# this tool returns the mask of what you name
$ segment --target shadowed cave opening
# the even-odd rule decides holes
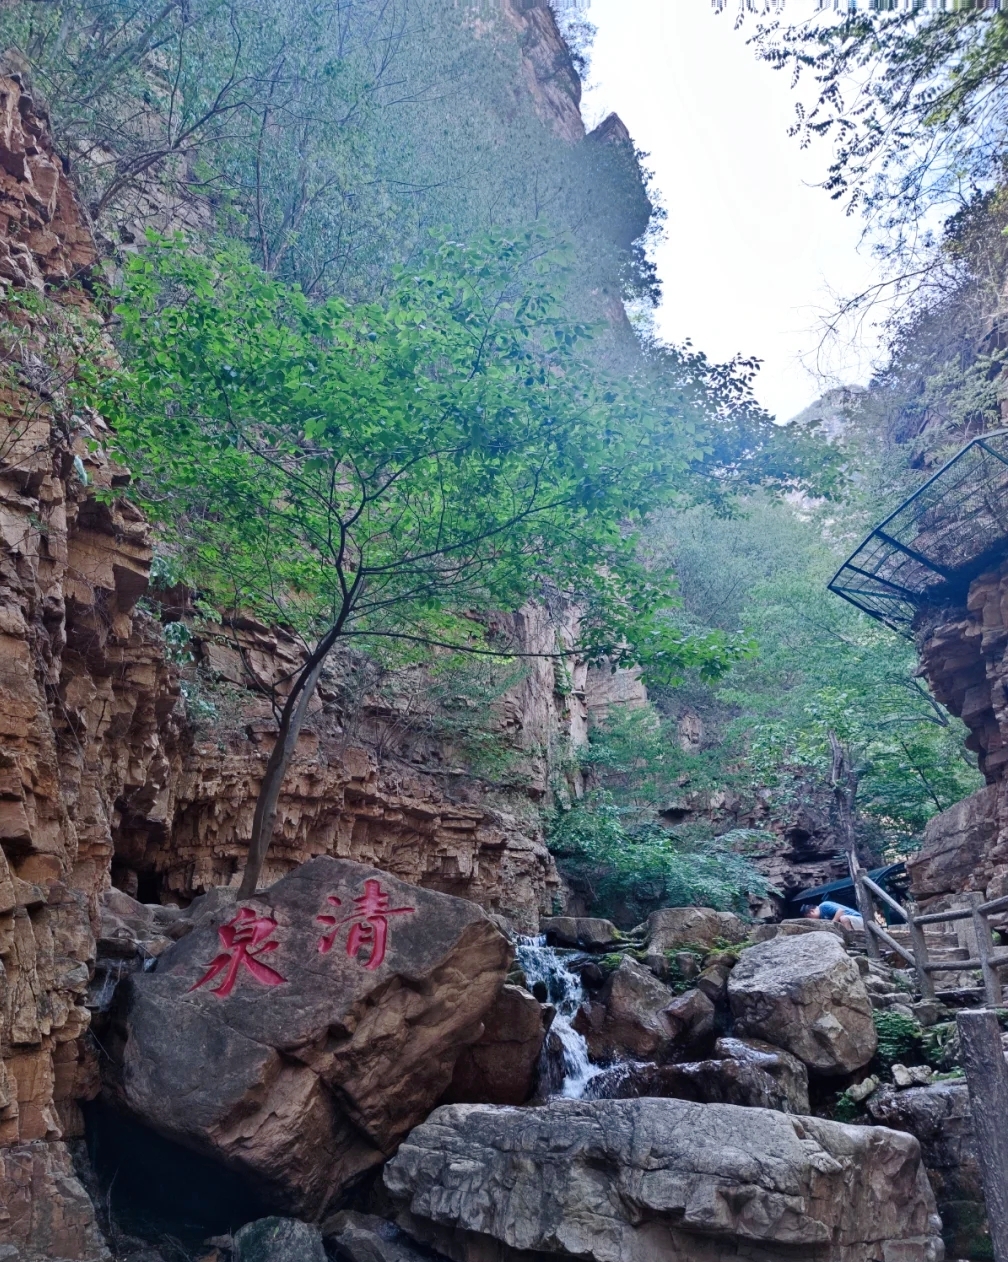
[[[235,1172],[160,1135],[99,1101],[84,1105],[86,1150],[97,1186],[92,1191],[108,1234],[125,1233],[153,1243],[171,1239],[187,1250],[199,1251],[206,1238],[232,1232],[246,1222],[274,1212],[246,1179]]]

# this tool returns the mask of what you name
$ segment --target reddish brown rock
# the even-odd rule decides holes
[[[77,1262],[111,1262],[111,1257],[96,1223],[93,1207],[83,1187],[75,1175],[69,1154],[64,1144],[36,1142],[0,1148],[0,1257],[11,1258],[13,1262],[42,1262],[49,1259]],[[5,1252],[5,1247],[13,1247],[14,1253]]]
[[[219,897],[194,911],[195,929],[161,953],[155,971],[127,974],[116,997],[108,1081],[110,1097],[158,1131],[248,1174],[273,1206],[309,1217],[321,1211],[355,1176],[384,1160],[447,1090],[460,1052],[480,1035],[513,956],[506,938],[475,904],[406,885],[379,870],[325,857],[312,861],[240,906]]]
[[[456,1063],[452,1081],[444,1099],[446,1103],[464,1102],[521,1105],[529,1100],[535,1087],[536,1068],[553,1012],[544,1008],[529,992],[518,986],[505,985],[485,1019],[484,1033],[479,1040],[463,1049]]]

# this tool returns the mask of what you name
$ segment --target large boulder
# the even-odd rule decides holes
[[[866,1107],[869,1117],[877,1124],[910,1133],[918,1139],[943,1223],[945,1240],[950,1257],[991,1256],[983,1184],[967,1086],[963,1083],[943,1082],[899,1091],[884,1085],[867,1098]]]
[[[740,918],[732,913],[697,907],[663,908],[652,913],[646,923],[646,949],[649,954],[662,954],[668,951],[691,947],[708,951],[723,945],[740,943],[747,938],[748,928]]]
[[[304,865],[267,890],[236,905],[219,898],[195,910],[193,931],[163,951],[154,971],[129,973],[120,985],[114,1006],[105,1087],[112,1101],[155,1129],[242,1172],[259,1189],[267,1206],[310,1218],[322,1211],[350,1181],[389,1156],[403,1136],[430,1111],[449,1085],[460,1050],[479,1038],[512,959],[511,945],[482,910],[471,902],[407,885],[374,868],[322,856]]]
[[[278,1217],[270,1217],[246,1224],[234,1234],[233,1255],[234,1262],[327,1262],[321,1232],[317,1226],[294,1219]]]
[[[484,1033],[478,1041],[463,1049],[456,1063],[451,1083],[445,1097],[445,1102],[473,1102],[516,1105],[524,1103],[531,1097],[535,1084],[536,1068],[554,1009],[542,1006],[525,988],[505,984],[485,1020]]]
[[[538,1110],[518,1110],[476,1105],[443,1106],[410,1135],[383,1173],[386,1187],[399,1209],[399,1223],[412,1235],[461,1262],[518,1262],[539,1256],[593,1262],[779,1262],[785,1257],[804,1262],[937,1262],[943,1255],[935,1206],[916,1140],[905,1134],[764,1110],[662,1099],[554,1102]]]
[[[540,932],[546,936],[550,945],[594,951],[604,951],[619,943],[623,936],[615,925],[607,919],[587,917],[548,917],[539,919]]]
[[[869,1063],[878,1045],[870,1001],[855,962],[847,955],[840,940],[830,933],[814,933],[799,936],[781,937],[744,950],[728,981],[729,1000],[737,1034],[764,1039],[795,1054],[810,1070],[825,1075],[844,1075]]]
[[[672,992],[649,971],[630,957],[624,957],[619,966],[608,978],[597,1001],[589,1003],[579,1010],[573,1023],[575,1029],[585,1037],[591,1057],[598,1062],[627,1059],[662,1059],[673,1041],[676,1030],[664,1012],[673,999]]]

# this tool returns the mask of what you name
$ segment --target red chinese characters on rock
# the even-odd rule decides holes
[[[350,925],[346,946],[346,956],[357,959],[362,946],[371,949],[364,967],[371,972],[383,963],[386,952],[390,917],[415,912],[415,907],[389,907],[389,895],[383,891],[379,880],[369,879],[364,882],[364,892],[353,901],[351,912],[340,918],[328,913],[319,914],[315,920],[332,928],[319,939],[318,952],[326,955],[332,948],[342,925]],[[334,907],[340,907],[343,901],[331,894],[326,901]]]
[[[278,924],[272,917],[257,913],[253,908],[240,908],[231,921],[219,927],[218,932],[224,950],[214,958],[206,972],[189,990],[194,991],[206,985],[222,973],[224,977],[220,984],[211,989],[219,998],[225,998],[231,993],[242,967],[246,968],[259,983],[275,988],[288,980],[262,962],[261,957],[277,949],[280,944],[271,938]]]

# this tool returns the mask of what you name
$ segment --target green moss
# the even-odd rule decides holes
[[[922,1028],[916,1020],[890,1010],[883,1010],[872,1013],[878,1037],[878,1046],[875,1061],[888,1072],[894,1063],[920,1063],[923,1058]]]
[[[846,1090],[837,1094],[831,1112],[833,1119],[840,1122],[854,1122],[860,1111],[860,1107],[850,1096]]]
[[[943,1237],[948,1258],[967,1259],[971,1262],[993,1262],[994,1255],[983,1205],[971,1201],[944,1201],[938,1206],[943,1225]]]

